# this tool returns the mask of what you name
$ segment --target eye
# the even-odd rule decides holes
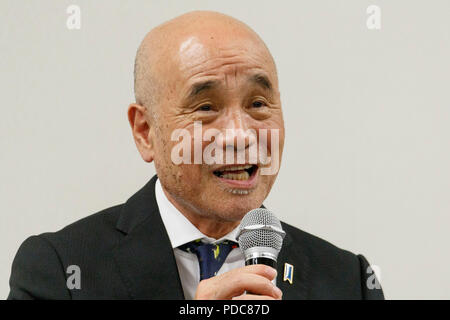
[[[210,111],[212,110],[212,106],[210,105],[204,105],[200,106],[197,110],[202,111]]]
[[[260,108],[266,105],[265,104],[263,101],[261,101],[257,100],[259,101],[255,101],[252,103],[252,107],[255,108]]]

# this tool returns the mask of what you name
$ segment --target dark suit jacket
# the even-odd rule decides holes
[[[155,196],[156,175],[139,191],[124,204],[109,208],[76,222],[55,233],[46,233],[28,238],[20,247],[13,262],[10,283],[11,290],[8,299],[184,299],[183,292],[172,247],[160,216]],[[366,284],[370,275],[366,271],[369,264],[364,257],[340,249],[327,242],[282,222],[286,235],[278,260],[278,273],[277,284],[283,292],[283,299],[383,299],[382,289],[368,289]],[[77,265],[81,270],[80,289],[68,289],[67,280],[73,274],[70,265]],[[283,272],[285,261],[294,266],[293,284],[283,280]]]

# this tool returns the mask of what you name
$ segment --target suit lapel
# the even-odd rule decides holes
[[[283,300],[296,300],[307,299],[308,277],[310,263],[306,254],[298,247],[302,244],[296,244],[292,239],[284,224],[282,222],[283,228],[287,233],[283,242],[283,246],[279,254],[277,262],[277,285],[283,293]],[[285,262],[293,266],[293,270],[292,285],[288,280],[284,281]]]
[[[115,227],[126,235],[114,250],[113,254],[120,273],[132,299],[185,299],[172,247],[160,215],[155,196],[155,183],[157,178],[155,175],[145,186],[128,200],[123,207],[121,215]],[[288,231],[278,258],[277,274],[277,285],[283,292],[283,299],[287,300],[294,299],[307,299],[307,285],[309,268],[310,264],[307,255],[294,243]],[[293,265],[293,284],[283,280],[285,263]],[[288,229],[282,222],[284,230]]]
[[[155,196],[154,188],[157,177],[155,175],[144,187],[128,200],[123,209],[116,227],[126,235],[114,250],[113,255],[123,280],[130,293],[131,298],[136,299],[184,299],[183,292],[172,247],[160,215]]]

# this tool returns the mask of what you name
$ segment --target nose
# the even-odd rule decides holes
[[[244,150],[250,146],[254,143],[253,139],[255,136],[253,133],[254,130],[249,129],[247,121],[240,108],[238,110],[234,110],[227,115],[225,121],[224,130],[223,135],[224,133],[223,147],[228,148],[232,147],[236,151]]]
[[[238,163],[245,163],[247,157],[255,152],[250,152],[257,144],[257,135],[255,130],[250,127],[245,115],[242,110],[234,110],[226,114],[222,128],[222,131],[218,143],[223,148],[226,153],[226,163],[233,163],[235,160]],[[250,161],[254,161],[252,156]],[[249,155],[245,156],[247,152]],[[234,155],[236,155],[236,160],[234,156]]]

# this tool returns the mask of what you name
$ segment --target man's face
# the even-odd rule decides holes
[[[234,38],[227,36],[213,38],[214,37],[187,36],[179,41],[177,47],[173,49],[174,54],[168,54],[157,68],[162,91],[160,103],[155,107],[155,120],[150,130],[154,142],[155,164],[158,176],[165,189],[179,205],[199,215],[221,221],[239,221],[245,213],[260,206],[269,193],[277,174],[261,175],[263,167],[271,166],[259,162],[254,165],[249,164],[251,144],[260,142],[262,129],[266,129],[267,139],[265,150],[267,154],[279,157],[280,161],[284,143],[284,127],[276,71],[273,61],[266,48],[258,41],[241,36]],[[215,129],[224,135],[222,140],[216,139],[215,143],[223,148],[223,161],[218,164],[206,164],[203,159],[201,164],[194,164],[194,155],[200,150],[194,148],[194,122],[201,122],[203,135],[209,129]],[[172,151],[181,141],[172,141],[171,136],[176,129],[185,129],[191,134],[191,163],[174,164]],[[236,167],[238,153],[244,153],[246,166]],[[278,131],[276,150],[272,150],[271,131]],[[233,164],[226,163],[225,156],[227,149],[234,152]],[[201,146],[202,155],[211,141],[202,141]],[[244,140],[244,146],[238,149],[237,143],[238,138]],[[244,132],[255,132],[254,139]]]

